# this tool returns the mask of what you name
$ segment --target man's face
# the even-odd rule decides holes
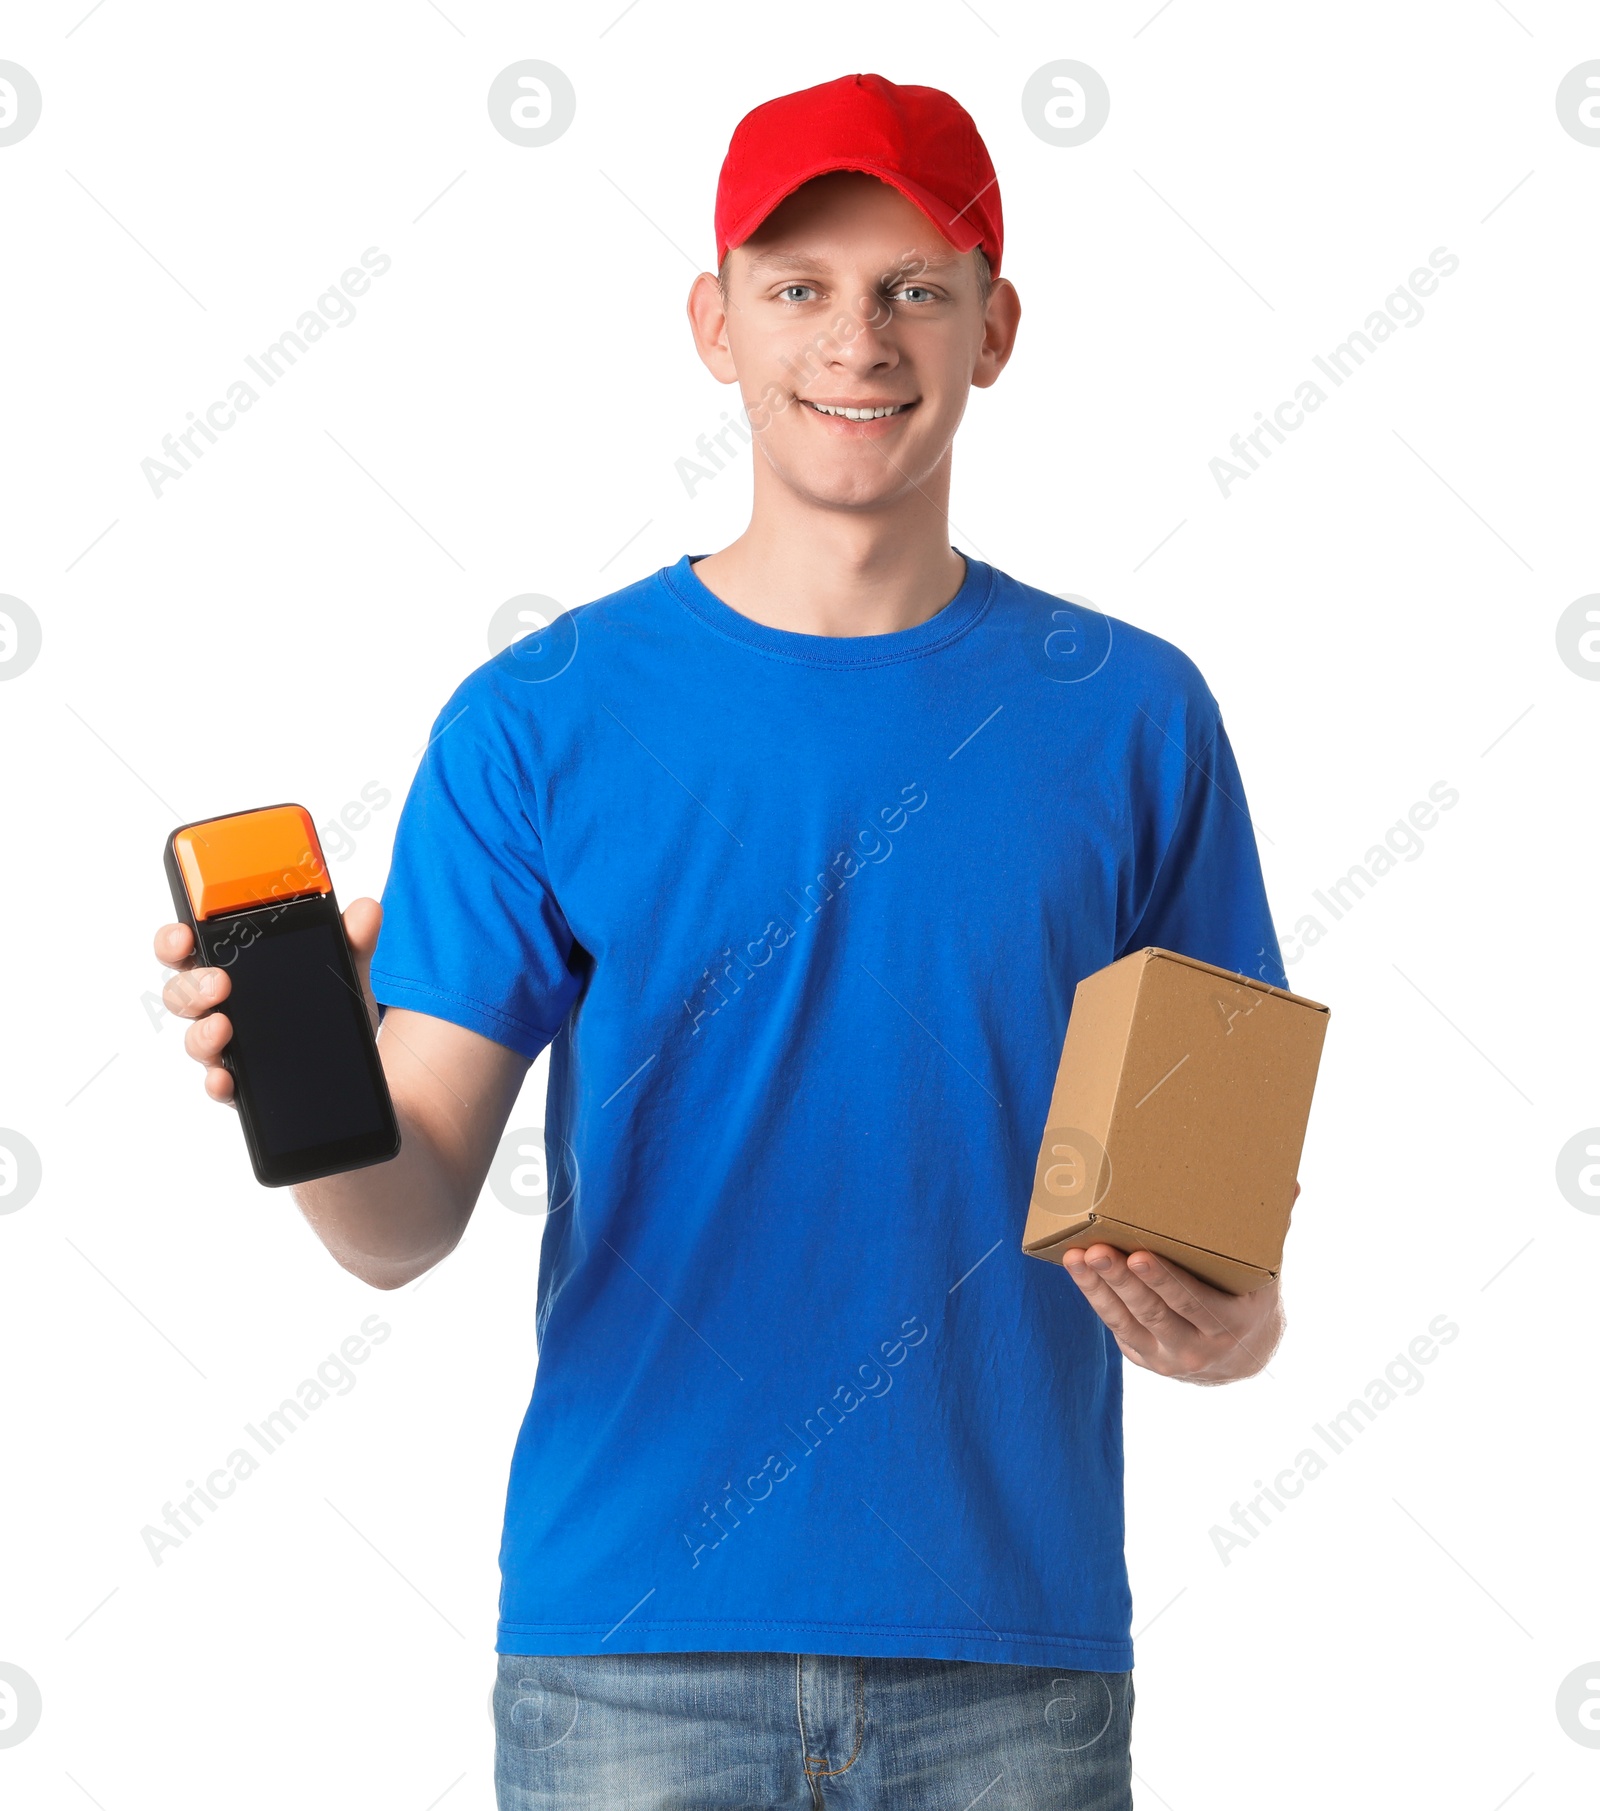
[[[946,461],[972,385],[992,384],[1009,355],[1018,313],[1011,285],[997,281],[985,307],[973,254],[957,252],[914,205],[886,184],[864,174],[840,173],[813,179],[785,201],[747,242],[729,252],[724,304],[710,278],[699,279],[689,305],[702,358],[719,378],[737,380],[762,454],[782,484],[813,503],[848,509],[872,509],[926,486]]]

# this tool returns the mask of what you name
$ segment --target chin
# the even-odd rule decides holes
[[[916,486],[909,484],[905,476],[880,460],[852,469],[842,463],[817,467],[799,466],[778,468],[780,477],[788,487],[816,505],[840,509],[869,509],[891,503]]]
[[[868,510],[889,504],[902,494],[904,487],[830,485],[822,483],[802,487],[804,494],[817,505],[842,510]]]

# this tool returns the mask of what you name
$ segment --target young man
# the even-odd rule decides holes
[[[418,1278],[460,1240],[528,1064],[548,1045],[551,1200],[537,1283],[538,1380],[513,1458],[501,1559],[496,1779],[502,1808],[965,1807],[1003,1781],[995,1805],[1124,1811],[1130,1802],[1131,1608],[1122,1547],[1121,1358],[1198,1383],[1257,1371],[1279,1337],[1277,1288],[1228,1297],[1149,1254],[1072,1253],[1061,1277],[1018,1246],[1075,982],[1129,950],[1154,943],[1284,983],[1240,781],[1213,697],[1181,652],[955,552],[946,535],[952,440],[971,391],[1000,377],[1019,328],[992,165],[969,116],[944,93],[856,75],[758,107],[735,132],[715,212],[721,277],[698,276],[688,302],[697,351],[719,381],[738,384],[754,433],[754,514],[742,536],[577,610],[471,673],[444,705],[404,809],[383,904],[352,902],[345,923],[384,1011],[379,1043],[404,1135],[395,1161],[300,1187],[298,1202],[339,1263],[381,1289]],[[229,1099],[225,974],[199,970],[168,986],[213,1099]],[[157,954],[181,966],[189,933],[167,926]]]

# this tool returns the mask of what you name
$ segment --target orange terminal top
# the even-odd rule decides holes
[[[331,893],[332,887],[312,820],[303,806],[285,804],[212,819],[178,830],[172,838],[174,854],[196,917],[202,920],[311,893]]]

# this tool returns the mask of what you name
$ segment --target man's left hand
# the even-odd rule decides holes
[[[1235,1296],[1206,1283],[1192,1273],[1146,1250],[1126,1254],[1104,1243],[1067,1251],[1063,1264],[1111,1332],[1125,1358],[1159,1374],[1203,1384],[1219,1384],[1254,1375],[1265,1367],[1282,1335],[1284,1322],[1277,1279],[1250,1293]]]

